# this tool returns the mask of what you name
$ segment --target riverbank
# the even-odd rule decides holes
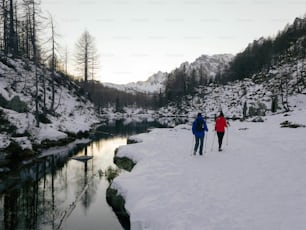
[[[120,230],[122,228],[116,216],[105,200],[106,194],[106,190],[109,184],[106,172],[111,168],[115,169],[116,167],[113,163],[114,151],[118,146],[126,144],[126,137],[115,136],[117,137],[106,137],[93,141],[82,139],[65,146],[52,148],[45,151],[34,161],[25,165],[22,169],[17,169],[0,178],[0,212],[7,214],[0,216],[0,229],[63,229],[67,230],[84,229],[105,229]],[[87,156],[91,158],[87,161],[80,161],[76,158]],[[37,209],[37,213],[32,211]]]
[[[14,165],[22,161],[36,157],[45,149],[55,146],[61,146],[66,145],[80,138],[88,138],[90,131],[94,125],[102,122],[93,105],[85,91],[68,77],[60,72],[52,73],[42,66],[36,66],[30,61],[25,59],[13,58],[7,58],[0,60],[0,171],[7,171],[12,161]],[[8,168],[3,169],[7,164]]]
[[[219,229],[303,229],[306,224],[305,216],[306,212],[306,196],[304,192],[306,188],[305,166],[306,162],[306,150],[304,142],[305,138],[306,110],[302,109],[290,113],[264,117],[263,123],[233,121],[224,140],[224,151],[218,153],[212,122],[208,121],[209,130],[205,156],[191,156],[193,141],[190,125],[181,125],[171,129],[155,129],[148,133],[131,137],[139,143],[120,147],[117,153],[117,157],[126,157],[137,163],[131,172],[123,173],[113,181],[112,186],[125,200],[125,207],[130,216],[131,229]],[[297,128],[280,127],[288,123],[302,125]]]

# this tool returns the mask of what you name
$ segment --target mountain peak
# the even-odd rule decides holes
[[[296,17],[293,24],[294,28],[301,28],[305,26],[306,26],[306,17],[304,18],[302,18]]]
[[[191,77],[191,74],[196,74],[195,78],[200,78],[200,75],[205,77],[209,79],[214,78],[217,72],[225,68],[232,59],[233,59],[234,55],[230,54],[223,54],[207,55],[203,54],[194,61],[190,63],[186,61],[182,63],[179,67],[172,71],[170,74],[177,70],[182,71]],[[158,72],[149,77],[146,81],[141,81],[129,83],[128,84],[120,85],[109,83],[104,83],[105,86],[132,93],[140,92],[145,93],[158,93],[162,90],[163,91],[165,87],[165,83],[168,78],[169,73],[158,71]]]

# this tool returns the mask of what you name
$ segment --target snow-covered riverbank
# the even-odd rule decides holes
[[[296,109],[294,112],[265,117],[263,123],[233,121],[224,140],[224,152],[218,152],[215,136],[213,152],[211,149],[214,136],[212,121],[208,121],[209,130],[205,156],[191,156],[193,141],[190,125],[182,125],[172,129],[155,129],[149,133],[134,136],[140,143],[120,147],[116,156],[132,158],[137,163],[131,172],[123,173],[115,179],[112,185],[126,200],[125,206],[130,215],[131,230],[146,229],[181,229],[201,230],[206,229],[224,230],[235,229],[304,229],[306,225],[306,167],[306,147],[305,142],[306,128],[281,128],[281,123],[287,120],[292,123],[306,125],[306,109]]]

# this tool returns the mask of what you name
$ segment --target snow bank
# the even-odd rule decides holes
[[[305,140],[306,128],[281,128],[280,123],[286,120],[295,123],[306,124],[306,109],[302,109],[289,113],[266,117],[262,123],[232,121],[224,140],[224,152],[217,152],[216,138],[212,131],[213,123],[208,121],[209,130],[205,156],[191,156],[193,141],[190,125],[182,125],[172,129],[155,129],[150,133],[137,135],[133,138],[143,141],[140,143],[129,145],[119,148],[117,157],[128,157],[137,162],[132,172],[122,174],[114,180],[112,187],[118,190],[124,197],[126,201],[126,208],[130,214],[131,226],[132,230],[145,229],[155,230],[166,229],[220,230],[241,229],[305,229],[306,223],[306,167],[306,151]]]

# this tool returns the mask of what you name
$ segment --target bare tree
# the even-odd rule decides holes
[[[64,71],[65,75],[68,75],[68,50],[67,45],[65,49],[64,64]]]
[[[29,24],[30,24],[29,29],[30,29],[29,36],[30,41],[32,48],[33,56],[33,60],[35,67],[35,110],[36,126],[39,127],[39,83],[38,68],[40,57],[40,52],[38,44],[37,29],[38,24],[37,15],[39,14],[39,10],[40,2],[37,0],[24,0],[24,5],[26,9],[26,15],[28,16]]]
[[[49,20],[50,36],[48,39],[49,49],[48,47],[47,54],[47,60],[49,61],[49,65],[51,72],[51,88],[52,92],[50,108],[49,109],[50,112],[54,112],[55,94],[55,86],[54,81],[55,77],[55,73],[57,69],[58,56],[59,45],[57,42],[58,35],[55,30],[55,24],[53,18],[51,14],[49,14]]]
[[[2,4],[1,6],[2,10],[2,14],[1,15],[3,26],[2,31],[2,48],[4,52],[5,56],[6,57],[8,53],[8,4],[7,0],[2,0]]]
[[[38,97],[39,89],[38,87],[39,83],[38,70],[37,72],[38,62],[37,44],[36,25],[36,2],[33,0],[34,1],[30,1],[30,3],[32,7],[32,15],[33,29],[31,38],[33,50],[33,56],[35,67],[35,86],[36,90],[35,99],[35,105],[36,111],[35,109],[36,126],[39,127],[39,114]]]
[[[10,53],[14,56],[16,56],[18,51],[17,48],[17,36],[15,30],[15,24],[14,15],[15,17],[14,10],[14,4],[13,0],[10,0],[9,3],[10,3],[9,12],[10,23],[9,24],[9,49]]]
[[[52,35],[51,33],[52,52],[51,57],[51,78],[52,95],[51,102],[50,111],[53,111],[54,107],[55,90],[54,83],[55,74],[56,66],[56,62],[55,45],[55,31],[54,24],[52,16],[50,16],[50,22]]]
[[[86,29],[76,44],[76,48],[75,61],[77,65],[81,75],[83,75],[85,83],[87,83],[90,75],[94,76],[94,71],[97,69],[98,65],[98,59],[97,50],[95,44],[95,40]]]
[[[5,56],[6,57],[9,53],[13,55],[14,56],[16,56],[18,52],[18,42],[16,28],[17,30],[17,0],[2,0],[1,5],[2,35],[2,42],[1,47],[4,52]]]

